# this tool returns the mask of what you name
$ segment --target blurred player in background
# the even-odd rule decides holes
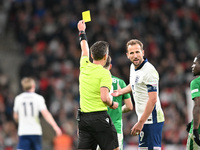
[[[130,70],[130,84],[122,89],[119,86],[118,90],[114,91],[113,96],[118,96],[123,94],[132,92],[135,103],[136,112],[138,117],[138,122],[133,126],[131,130],[131,134],[135,136],[139,134],[139,149],[146,150],[150,150],[161,149],[162,130],[164,123],[164,115],[161,106],[158,94],[159,92],[158,83],[159,85],[159,77],[158,73],[152,64],[148,62],[148,61],[144,56],[143,44],[138,40],[134,39],[127,42],[126,46],[127,50],[127,55],[128,59],[132,62]]]
[[[61,130],[56,123],[47,108],[43,96],[40,95],[35,93],[35,82],[33,78],[26,77],[22,79],[21,84],[24,91],[24,92],[17,96],[16,97],[14,103],[14,107],[13,112],[14,110],[13,116],[16,122],[18,122],[18,128],[19,142],[17,148],[19,150],[42,150],[42,130],[39,118],[39,114],[41,111],[41,113],[47,122],[52,126],[55,131],[57,136],[58,136],[62,134]]]
[[[200,142],[199,138],[200,128],[199,124],[200,120],[200,76],[200,52],[194,59],[192,67],[192,70],[193,76],[197,76],[196,78],[191,81],[190,87],[192,99],[194,101],[193,114],[193,120],[188,126],[188,130],[189,134],[188,135],[187,146],[187,150],[196,150],[200,149]]]
[[[102,67],[106,64],[109,51],[109,46],[107,42],[103,41],[99,41],[93,44],[90,49],[92,60],[93,58],[93,63],[90,62],[89,57],[89,47],[87,41],[85,30],[86,29],[86,25],[84,20],[80,20],[78,23],[79,36],[81,48],[82,52],[80,62],[79,90],[80,92],[80,110],[77,117],[78,123],[79,132],[78,143],[78,149],[90,149],[95,150],[98,144],[102,150],[111,150],[115,149],[118,150],[119,148],[117,137],[117,133],[115,128],[110,117],[107,112],[107,106],[115,110],[118,106],[118,103],[113,101],[112,100],[109,95],[109,91],[112,85],[112,81],[110,71]]]
[[[117,131],[119,146],[120,150],[123,150],[123,128],[122,113],[125,113],[130,111],[133,110],[133,105],[131,99],[131,97],[129,93],[126,94],[122,95],[121,95],[117,97],[112,97],[112,99],[113,101],[118,102],[119,105],[117,109],[112,109],[108,108],[108,113],[110,116],[112,120]],[[112,75],[112,87],[110,91],[110,93],[113,93],[113,90],[117,90],[118,86],[120,86],[122,88],[126,87],[126,83],[123,80],[116,77]],[[104,67],[105,68],[109,70],[111,70],[112,66],[111,62],[111,58],[112,57],[108,56],[107,61]],[[122,106],[123,102],[125,104]],[[98,149],[100,149],[99,146]]]

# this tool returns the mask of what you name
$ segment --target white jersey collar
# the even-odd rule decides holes
[[[148,62],[147,58],[144,58],[144,60],[138,68],[134,70],[136,71],[142,68],[146,62]]]

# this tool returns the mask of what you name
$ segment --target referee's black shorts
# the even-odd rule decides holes
[[[97,144],[100,146],[101,150],[112,150],[118,147],[119,146],[118,144],[117,133],[115,128],[110,117],[107,112],[108,111],[101,111],[101,112],[81,113],[81,115],[80,120],[78,124],[79,130],[78,145],[78,149],[89,149],[96,150]]]

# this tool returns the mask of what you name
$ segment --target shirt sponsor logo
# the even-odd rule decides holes
[[[195,89],[190,92],[193,93],[200,91],[197,89]]]

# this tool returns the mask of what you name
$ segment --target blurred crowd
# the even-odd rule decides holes
[[[41,94],[45,97],[48,108],[63,131],[68,139],[70,149],[76,149],[77,139],[77,133],[76,111],[79,105],[79,92],[78,88],[79,68],[79,62],[81,54],[78,38],[77,22],[82,18],[82,11],[91,10],[91,22],[88,22],[86,31],[90,47],[95,42],[99,40],[106,40],[110,45],[110,54],[112,58],[113,67],[111,73],[116,76],[123,79],[128,85],[129,81],[129,71],[130,63],[126,56],[126,42],[131,39],[135,38],[141,40],[144,45],[145,55],[158,71],[160,75],[160,97],[165,116],[165,122],[163,130],[163,137],[162,141],[163,145],[171,144],[180,145],[186,145],[187,136],[186,125],[189,121],[187,109],[186,91],[192,79],[191,66],[194,58],[199,51],[200,43],[200,4],[194,0],[117,0],[99,0],[95,1],[91,0],[16,0],[11,3],[6,27],[14,29],[16,39],[20,44],[20,48],[19,53],[24,56],[25,60],[21,66],[18,74],[20,79],[25,76],[31,76],[35,78],[37,82],[37,93]],[[3,72],[0,73],[0,146],[6,150],[12,150],[16,146],[17,140],[17,125],[13,122],[12,113],[12,108],[15,95],[9,92],[9,82]],[[131,128],[137,120],[136,113],[133,111],[123,115],[124,129],[124,145],[137,145],[137,138],[130,135]],[[51,141],[52,145],[56,143],[55,139]],[[19,93],[22,91],[19,85]],[[48,134],[51,131],[44,131]],[[63,142],[57,142],[58,145]]]

